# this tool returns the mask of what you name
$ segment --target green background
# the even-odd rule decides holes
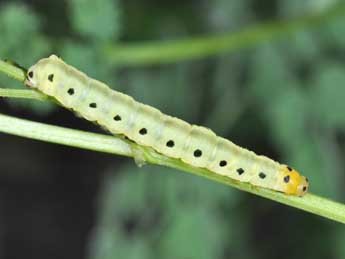
[[[136,1],[86,0],[54,1],[0,1],[0,58],[7,58],[27,67],[54,52],[74,66],[109,85],[165,112],[193,123],[210,127],[217,133],[240,145],[295,167],[310,179],[312,192],[344,203],[345,167],[344,161],[345,143],[345,86],[345,17],[341,15],[311,27],[304,27],[296,32],[283,33],[268,41],[255,42],[245,49],[240,43],[231,51],[194,59],[170,57],[159,60],[161,49],[154,44],[151,49],[159,59],[142,61],[139,55],[126,50],[126,46],[150,46],[150,41],[175,43],[168,40],[189,38],[192,44],[178,46],[178,53],[192,53],[194,37],[236,32],[272,20],[290,20],[309,14],[320,14],[341,1],[318,0],[268,0],[159,1],[149,0]],[[0,134],[0,258],[78,258],[101,259],[122,258],[139,259],[274,258],[345,258],[345,228],[340,224],[194,176],[163,167],[153,166],[137,167],[131,159],[34,141]],[[0,99],[0,112],[43,122],[98,132],[102,130],[67,111],[49,102]],[[0,74],[0,88],[24,86]],[[284,31],[284,27],[277,23],[274,28]]]

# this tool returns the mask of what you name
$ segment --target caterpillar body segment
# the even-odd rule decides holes
[[[41,59],[28,70],[26,84],[54,98],[63,106],[74,111],[89,121],[94,121],[114,134],[123,134],[138,144],[151,147],[160,153],[169,157],[177,158],[193,166],[206,168],[215,173],[243,182],[248,182],[255,186],[267,188],[288,194],[301,196],[306,193],[308,186],[308,180],[290,167],[278,163],[264,156],[257,155],[253,152],[238,146],[226,139],[217,136],[214,132],[207,128],[190,124],[182,120],[164,114],[155,108],[138,102],[129,96],[111,89],[105,84],[89,77],[75,68],[67,64],[53,54],[48,58]]]

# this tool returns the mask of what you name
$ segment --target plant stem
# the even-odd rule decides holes
[[[75,147],[102,152],[127,156],[131,155],[130,145],[121,139],[116,137],[98,134],[71,129],[64,128],[26,120],[0,114],[0,131],[6,133],[42,141],[65,145]]]
[[[338,222],[345,223],[345,205],[317,196],[308,192],[304,197],[291,196],[266,189],[253,186],[249,184],[236,181],[224,176],[219,175],[205,169],[193,167],[179,160],[166,157],[157,153],[150,148],[137,145],[115,136],[111,136],[87,132],[39,123],[0,114],[0,132],[11,134],[28,138],[91,150],[108,153],[132,157],[136,158],[140,153],[140,158],[149,163],[167,166],[208,178],[234,187],[290,206],[295,207]]]
[[[170,63],[185,60],[205,57],[221,53],[234,51],[283,35],[287,35],[292,32],[303,29],[308,26],[315,26],[345,13],[345,4],[340,3],[322,13],[315,14],[284,21],[278,21],[256,25],[240,31],[211,36],[197,37],[179,40],[172,40],[164,42],[158,41],[149,41],[145,43],[129,43],[112,45],[104,47],[104,57],[116,65],[138,65],[159,64]]]
[[[0,97],[9,97],[16,98],[33,99],[42,101],[50,99],[47,96],[39,92],[33,90],[17,89],[0,88]]]
[[[25,78],[25,71],[17,66],[8,62],[6,62],[0,59],[0,71],[13,78],[19,81],[24,82]]]

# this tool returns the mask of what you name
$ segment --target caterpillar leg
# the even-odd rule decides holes
[[[142,149],[135,143],[131,142],[129,142],[129,143],[132,153],[135,163],[138,167],[141,167],[145,165],[146,164],[146,160]]]

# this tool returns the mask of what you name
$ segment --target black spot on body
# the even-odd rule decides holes
[[[262,179],[266,178],[266,174],[262,172],[260,172],[259,175],[260,178]]]
[[[116,121],[121,121],[121,116],[118,115],[114,116],[113,120],[114,119]]]
[[[147,129],[145,128],[143,128],[139,130],[139,133],[142,135],[146,135],[147,133]]]
[[[202,155],[202,151],[200,149],[196,149],[194,152],[194,157],[201,157]]]
[[[241,175],[245,172],[244,169],[240,168],[239,168],[236,170],[239,175]]]
[[[69,88],[67,92],[69,95],[74,95],[75,91],[74,88]]]
[[[97,104],[95,103],[90,103],[89,106],[91,108],[97,108]]]
[[[32,78],[33,78],[33,74],[34,76],[33,71],[30,71],[28,74],[29,77]]]
[[[54,74],[50,74],[48,77],[48,80],[51,82],[53,82],[54,76]]]
[[[225,167],[227,165],[227,161],[223,160],[222,159],[219,163],[220,168],[221,167]]]
[[[166,146],[171,148],[174,147],[175,144],[173,140],[169,140],[166,144]]]
[[[290,176],[288,175],[283,178],[285,183],[288,183],[290,179]]]
[[[309,179],[306,177],[305,179],[308,184],[309,180]]]

